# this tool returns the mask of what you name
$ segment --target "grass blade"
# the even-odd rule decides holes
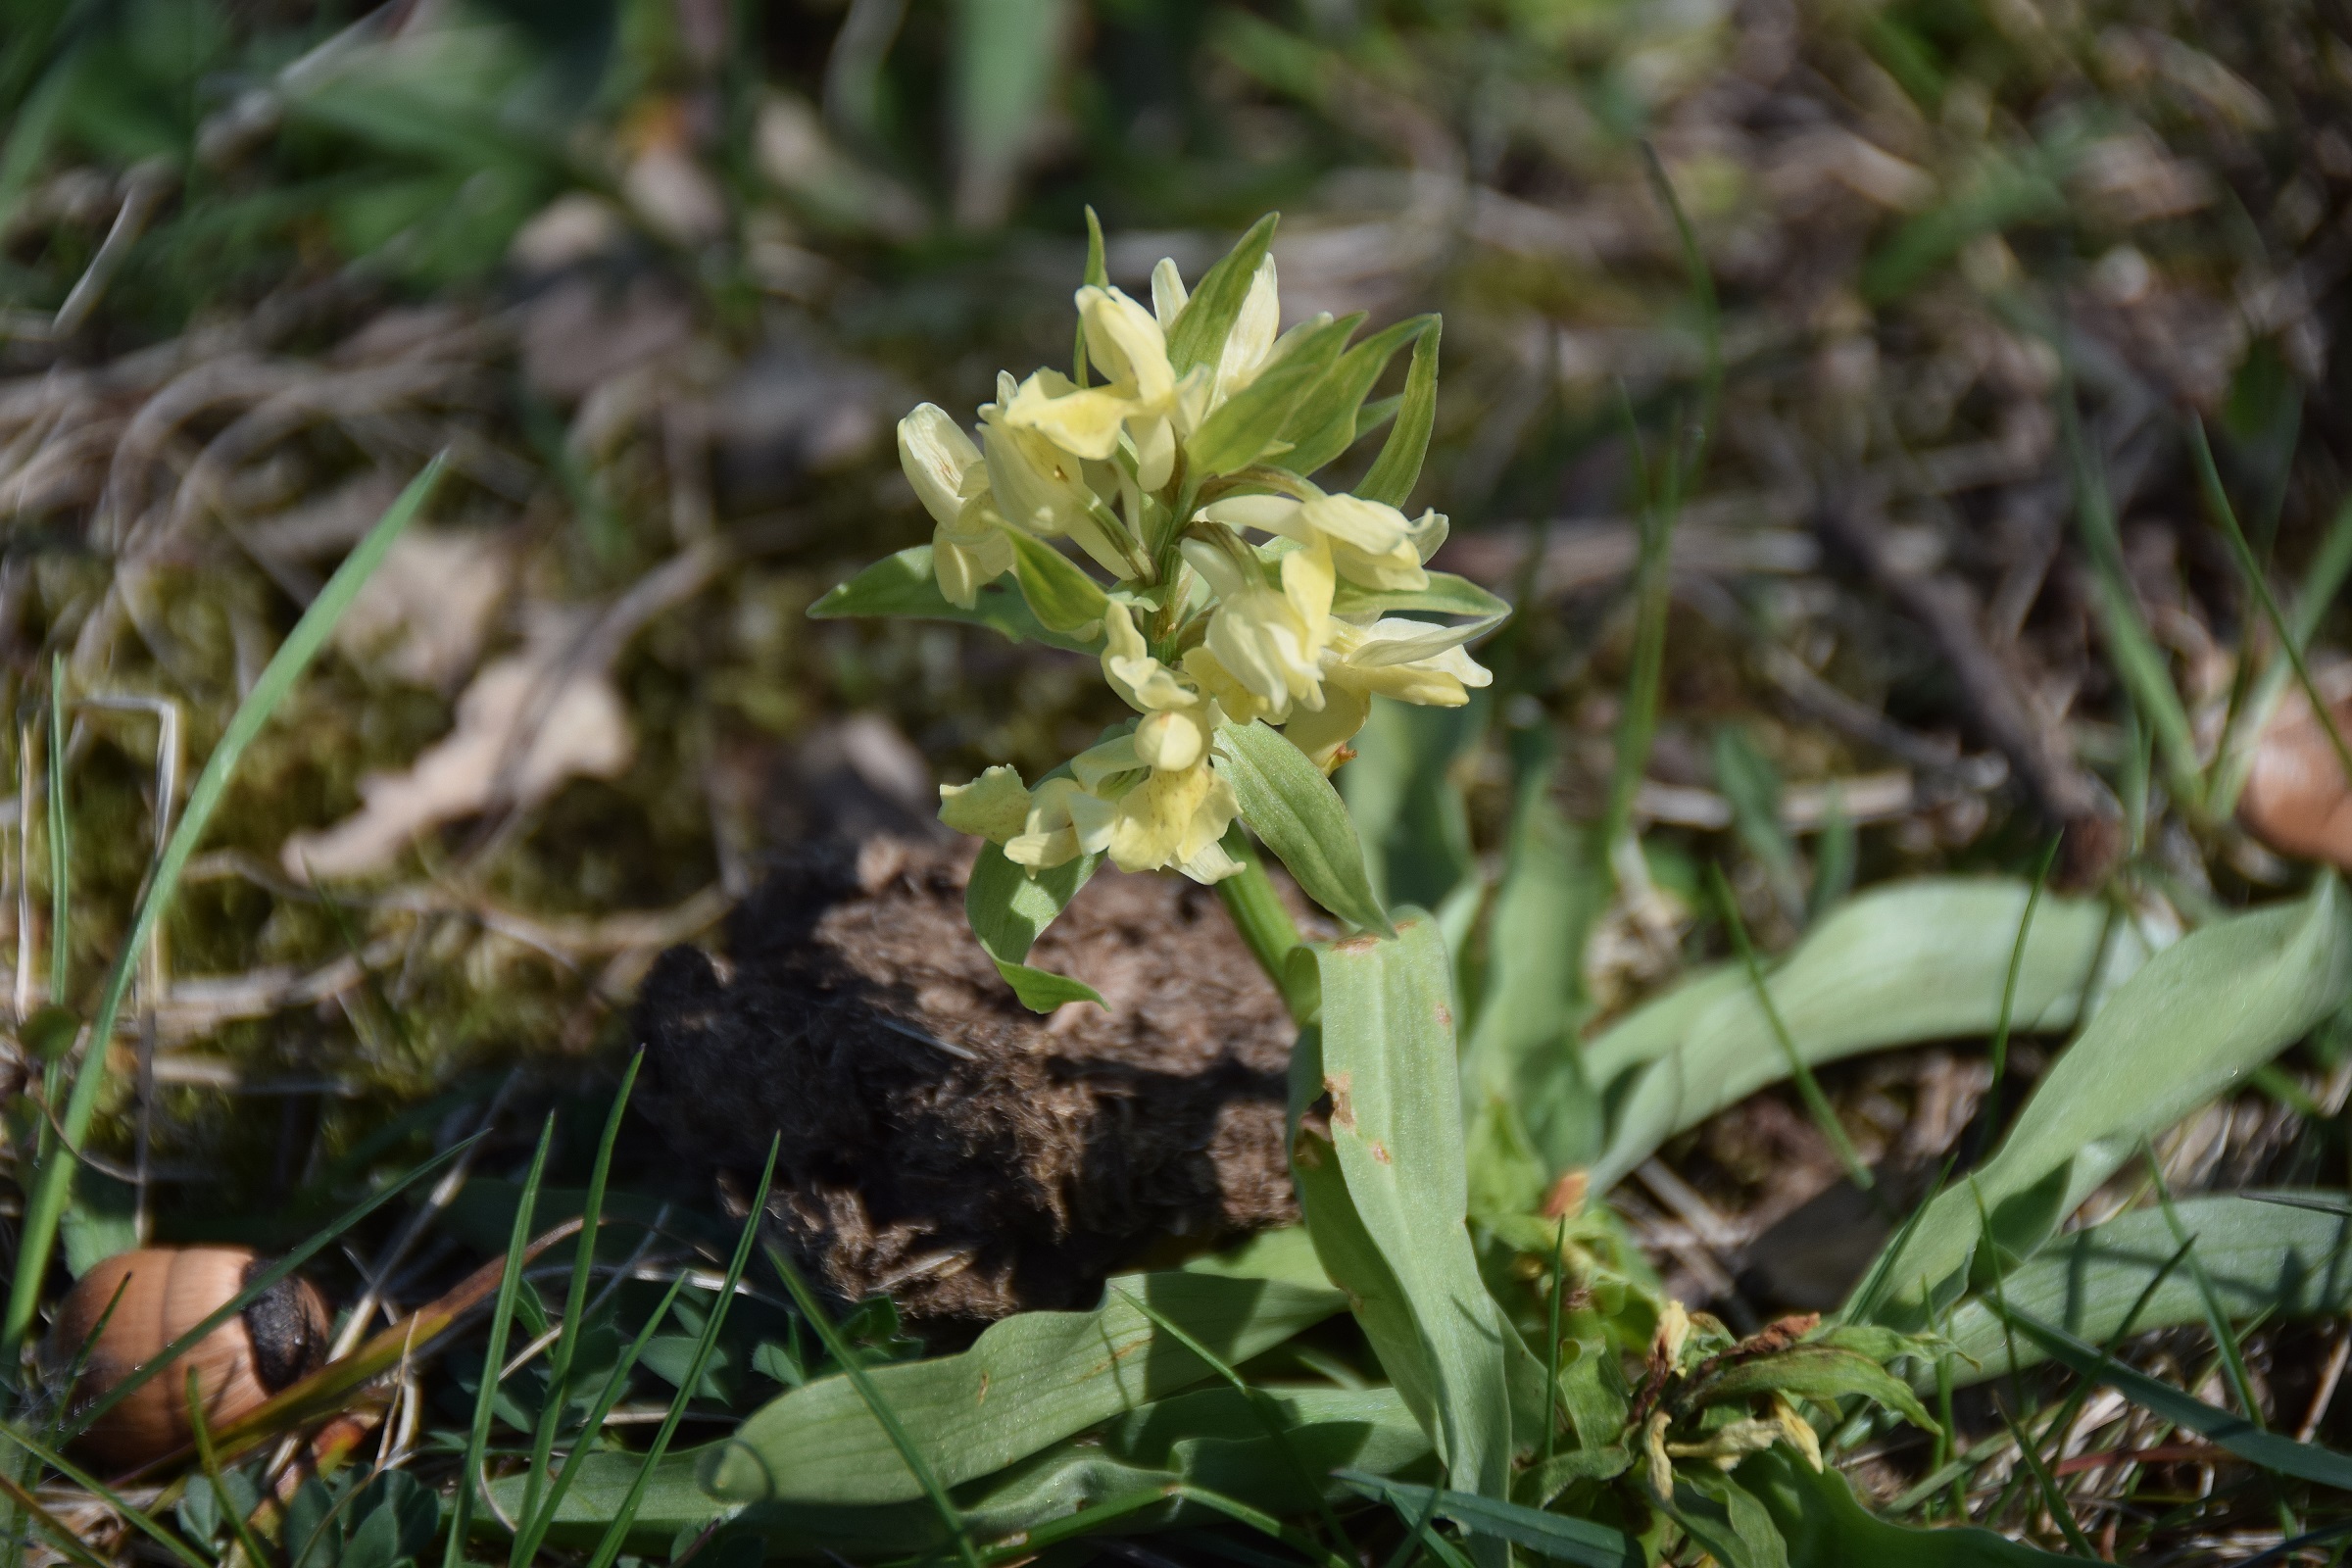
[[[1637,1568],[1644,1559],[1639,1544],[1621,1532],[1592,1522],[1456,1491],[1399,1482],[1350,1469],[1341,1469],[1334,1476],[1366,1497],[1387,1503],[1406,1519],[1435,1500],[1435,1513],[1475,1534],[1508,1542],[1581,1568]]]
[[[200,1369],[191,1365],[187,1370],[185,1385],[186,1405],[194,1443],[203,1474],[210,1483],[236,1539],[252,1568],[262,1568],[269,1562],[243,1509],[237,1506],[223,1481],[221,1466],[204,1414]]]
[[[62,1454],[23,1433],[12,1423],[0,1423],[0,1437],[21,1446],[42,1462],[110,1506],[187,1568],[217,1568],[175,1535],[90,1474],[66,1459]]]
[[[2098,1554],[2082,1531],[2033,1439],[2006,1409],[1996,1405],[1996,1411],[2015,1442],[2047,1510],[2060,1529],[2073,1552],[2086,1559],[2097,1560]]]
[[[646,1490],[707,1371],[718,1336],[744,1273],[763,1219],[779,1144],[771,1138],[771,1146],[741,1235],[718,1295],[699,1338],[693,1357],[628,1493],[590,1561],[589,1568],[609,1568],[624,1545]]]
[[[237,710],[195,783],[183,813],[161,858],[113,966],[91,1025],[88,1051],[60,1119],[65,1145],[43,1161],[25,1201],[18,1259],[5,1319],[0,1321],[0,1362],[12,1364],[33,1322],[76,1163],[75,1152],[88,1134],[106,1079],[106,1059],[117,1018],[144,952],[172,903],[184,868],[208,828],[243,754],[323,646],[335,625],[438,483],[444,460],[437,456],[414,480],[350,555],[302,616]]]
[[[2208,504],[2227,534],[2247,589],[2256,599],[2331,747],[2346,779],[2352,781],[2352,752],[2315,683],[2303,654],[2302,641],[2284,615],[2238,522],[2222,482],[2201,418],[2192,417],[2190,424],[2191,448]]]
[[[534,1209],[555,1131],[555,1115],[549,1114],[521,1191],[511,1233],[506,1260],[488,1329],[487,1346],[459,1484],[453,1499],[444,1568],[458,1568],[464,1559],[474,1492],[483,1465],[516,1296],[519,1290]]]
[[[1616,747],[1604,818],[1596,850],[1611,866],[1631,827],[1633,804],[1645,770],[1655,731],[1668,614],[1671,607],[1671,544],[1678,512],[1654,494],[1650,474],[1629,399],[1620,386],[1620,407],[1635,478],[1640,536],[1635,577],[1636,626],[1625,707],[1615,737]]]
[[[613,1102],[593,1167],[582,1214],[582,1227],[567,1290],[560,1335],[551,1352],[547,1390],[536,1431],[520,1518],[527,1527],[538,1514],[540,1487],[549,1462],[558,1423],[567,1400],[572,1357],[580,1336],[600,1228],[601,1214],[612,1158],[629,1097],[643,1060],[642,1047],[631,1058]],[[512,1561],[518,1568],[530,1561],[518,1536]]]
[[[818,1301],[795,1263],[772,1244],[765,1249],[768,1259],[833,1359],[839,1363],[918,1484],[943,1524],[953,1533],[958,1555],[965,1568],[982,1568],[966,1523],[927,1457],[915,1444],[875,1384],[866,1368]],[[755,1205],[755,1222],[761,1210]]]
[[[2041,901],[2064,835],[2054,835],[2037,864],[2034,881],[2018,930],[2004,981],[2000,1007],[1990,1045],[1991,1078],[1980,1115],[1981,1134],[1977,1152],[1982,1152],[1982,1141],[1996,1136],[1999,1124],[2001,1093],[2005,1077],[2008,1047],[2015,1014],[2016,998],[2034,916]]]
[[[2149,1166],[2161,1211],[2187,1266],[2232,1389],[2246,1417],[2259,1427],[2265,1425],[2239,1340],[2211,1279],[2196,1254],[2193,1237],[2183,1226],[2153,1150],[2143,1139],[2141,1152]]]
[[[531,1561],[558,1515],[562,1501],[575,1480],[583,1460],[596,1449],[594,1440],[626,1388],[629,1375],[666,1319],[688,1277],[684,1269],[672,1278],[668,1290],[610,1374],[578,1436],[552,1484],[535,1518],[525,1518],[513,1554],[515,1561]]]
[[[71,853],[72,840],[70,809],[66,795],[66,759],[67,737],[65,689],[66,662],[62,651],[53,654],[50,686],[47,777],[50,874],[52,883],[50,1004],[59,1006],[68,1005],[70,980]],[[170,803],[163,803],[158,808],[168,810]]]
[[[1875,1179],[1844,1132],[1836,1112],[1782,1017],[1768,988],[1759,959],[1738,908],[1737,902],[1718,862],[1708,863],[1711,886],[1762,1011],[1814,1122],[1832,1148],[1854,1186],[1867,1194],[1875,1189]],[[2027,906],[2030,921],[2032,902]]]
[[[2264,1469],[2339,1490],[2352,1490],[2352,1456],[2267,1431],[2241,1417],[2216,1407],[2125,1364],[2058,1328],[2014,1307],[2005,1313],[2006,1321],[2079,1375],[2096,1380],[2172,1424],[2189,1430]]]
[[[2253,684],[2244,699],[2229,713],[2213,766],[2214,777],[2209,806],[2216,818],[2230,815],[2247,780],[2256,751],[2247,742],[2247,729],[2268,715],[2292,667],[2274,663]],[[2298,586],[2291,625],[2294,647],[2306,646],[2352,569],[2352,501],[2347,501],[2336,514]]]
[[[1349,1560],[1322,1547],[1301,1532],[1255,1508],[1207,1489],[1180,1484],[1169,1488],[1170,1497],[1191,1501],[1219,1513],[1260,1534],[1283,1543],[1301,1552],[1323,1568],[1354,1568]]]
[[[2152,728],[2177,799],[2194,808],[2203,802],[2203,775],[2197,763],[2192,727],[2172,677],[2167,658],[2153,637],[2126,570],[2110,495],[2082,433],[2070,368],[2059,392],[2061,432],[2074,476],[2077,525],[2091,560],[2097,618],[2116,672],[2142,717]]]
[[[1262,1391],[1251,1388],[1229,1363],[1185,1330],[1132,1293],[1120,1292],[1130,1303],[1157,1327],[1205,1362],[1248,1402],[1290,1468],[1315,1501],[1318,1513],[1331,1537],[1351,1560],[1358,1556],[1353,1544],[1329,1503],[1319,1479],[1306,1467],[1290,1442],[1284,1415]]]

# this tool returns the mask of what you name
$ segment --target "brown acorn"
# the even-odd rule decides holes
[[[329,1313],[316,1287],[291,1275],[265,1292],[103,1415],[75,1443],[80,1450],[113,1470],[132,1469],[176,1450],[193,1440],[188,1411],[188,1366],[196,1367],[207,1430],[216,1430],[324,1364],[330,1330]],[[270,1261],[239,1247],[140,1249],[106,1259],[86,1271],[61,1303],[42,1351],[50,1376],[63,1379],[87,1342],[89,1352],[71,1397],[77,1406],[102,1396],[165,1348],[241,1293]],[[106,1326],[89,1344],[102,1316]]]
[[[2291,686],[2280,698],[2276,712],[2262,730],[2237,808],[2240,820],[2255,837],[2277,852],[2352,868],[2352,793],[2333,746],[2303,691]],[[2321,681],[2338,735],[2352,735],[2352,695],[2344,694],[2342,670]]]

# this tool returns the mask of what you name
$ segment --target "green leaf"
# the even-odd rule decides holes
[[[1048,1013],[1069,1003],[1088,1002],[1102,1005],[1102,998],[1094,988],[1074,978],[1024,964],[996,959],[996,967],[1003,978],[1010,985],[1019,1001],[1032,1011]]]
[[[1512,1447],[1508,1349],[1516,1336],[1483,1284],[1465,1221],[1467,1196],[1447,956],[1433,921],[1422,915],[1404,920],[1394,938],[1363,935],[1313,949],[1321,979],[1321,1022],[1301,1040],[1302,1068],[1330,1102],[1323,1130],[1302,1123],[1292,1149],[1310,1235],[1332,1280],[1346,1290],[1391,1379],[1431,1435],[1455,1489],[1507,1498]]]
[[[1433,429],[1436,407],[1441,323],[1434,321],[1416,341],[1396,423],[1381,452],[1354,493],[1361,498],[1403,508],[1417,484]]]
[[[1336,586],[1333,612],[1348,616],[1401,612],[1420,612],[1486,617],[1508,615],[1512,605],[1466,578],[1443,571],[1428,571],[1428,587],[1418,590],[1372,590],[1343,580]]]
[[[1277,355],[1249,384],[1215,409],[1185,444],[1191,466],[1203,477],[1233,472],[1250,465],[1274,445],[1293,409],[1330,373],[1347,339],[1363,318],[1358,315],[1301,327],[1277,347]]]
[[[1855,1568],[1859,1565],[1899,1565],[1903,1568],[2057,1568],[2077,1561],[1976,1528],[1916,1528],[1882,1520],[1860,1506],[1844,1477],[1834,1469],[1820,1474],[1776,1448],[1747,1457],[1737,1470],[1740,1481],[1770,1514],[1784,1541],[1790,1568]]]
[[[811,619],[864,616],[892,616],[947,620],[989,627],[1015,642],[1033,642],[1080,653],[1095,653],[1093,645],[1051,629],[1039,620],[1019,594],[994,583],[978,592],[974,608],[966,611],[949,602],[939,590],[932,566],[932,546],[905,549],[868,566],[852,579],[833,588],[808,610]]]
[[[1088,236],[1087,255],[1082,279],[1086,286],[1108,287],[1104,239],[1100,220],[1092,204],[1084,208]],[[1075,385],[1084,389],[1090,382],[1084,320],[1080,319],[1074,328],[1073,365],[1072,374]]]
[[[1770,1355],[1733,1364],[1699,1382],[1688,1396],[1694,1404],[1704,1405],[1749,1398],[1765,1393],[1779,1392],[1828,1404],[1852,1395],[1866,1397],[1898,1413],[1924,1430],[1934,1431],[1937,1423],[1909,1387],[1880,1364],[1855,1350],[1832,1345],[1801,1344]]]
[[[1579,961],[1588,931],[1609,897],[1584,836],[1564,817],[1551,798],[1551,757],[1548,738],[1523,768],[1501,881],[1489,921],[1483,995],[1462,1057],[1463,1094],[1474,1132],[1485,1121],[1509,1124],[1541,1162],[1536,1177],[1590,1164],[1602,1142],[1601,1105],[1587,1077],[1576,1028],[1585,1011]]]
[[[2012,1326],[2077,1374],[2105,1384],[2171,1424],[2191,1431],[2267,1471],[2340,1490],[2352,1490],[2352,1456],[2265,1430],[2245,1418],[2207,1403],[2179,1389],[2123,1364],[2092,1346],[2012,1307],[2007,1315]]]
[[[1666,1510],[1697,1544],[1726,1568],[1790,1568],[1786,1544],[1768,1511],[1752,1494],[1711,1466],[1692,1466],[1679,1473],[1675,1496],[1666,1502]]]
[[[1339,771],[1335,780],[1364,847],[1368,881],[1380,903],[1400,902],[1437,909],[1476,870],[1465,798],[1453,771],[1486,734],[1491,706],[1481,694],[1462,708],[1421,707],[1375,695],[1365,724],[1353,742],[1358,755]]]
[[[1346,453],[1357,437],[1362,404],[1397,350],[1437,324],[1436,316],[1420,316],[1396,323],[1348,349],[1319,383],[1292,409],[1279,434],[1291,448],[1275,460],[1282,467],[1305,477]]]
[[[1588,1521],[1485,1496],[1392,1480],[1357,1469],[1339,1470],[1336,1477],[1364,1497],[1389,1504],[1407,1522],[1432,1515],[1453,1522],[1467,1532],[1523,1546],[1555,1560],[1594,1568],[1639,1568],[1645,1560],[1638,1543],[1621,1532]]]
[[[923,1449],[942,1481],[951,1488],[1002,1468],[1080,1431],[1212,1375],[1209,1365],[1158,1333],[1148,1318],[1114,1291],[1097,1312],[1029,1312],[994,1324],[962,1355],[871,1368],[867,1377]],[[834,1375],[786,1394],[750,1417],[732,1438],[712,1448],[704,1473],[708,1491],[728,1502],[906,1503],[922,1495],[918,1483],[848,1378]],[[1243,1362],[1345,1307],[1345,1297],[1326,1287],[1191,1273],[1154,1273],[1114,1280],[1231,1362]]]
[[[1385,933],[1392,929],[1385,911],[1371,889],[1361,845],[1345,804],[1324,774],[1282,735],[1261,723],[1221,727],[1214,765],[1235,789],[1245,821],[1284,863],[1302,890],[1324,907],[1354,926]]]
[[[2176,1207],[2219,1300],[2232,1319],[2331,1315],[2352,1307],[2352,1224],[2343,1212],[2298,1207],[2249,1195],[2181,1198]],[[2184,1269],[2165,1267],[2178,1246],[2161,1210],[2150,1206],[2057,1238],[2003,1279],[2001,1297],[2009,1306],[2091,1343],[2107,1344],[2145,1295],[2134,1325],[2141,1331],[2201,1322],[2205,1311],[2197,1284]],[[2011,1369],[2009,1347],[2014,1343],[2020,1367],[2045,1358],[2038,1344],[2006,1333],[1991,1299],[1978,1296],[1958,1303],[1944,1331],[1958,1352],[1951,1371],[1961,1385],[1996,1377]]]
[[[2029,1255],[2086,1194],[2120,1165],[2141,1138],[2183,1116],[2289,1045],[2352,997],[2352,924],[2339,884],[2329,875],[2299,903],[2214,921],[2154,957],[2116,993],[2043,1077],[1995,1155],[1960,1186],[1936,1198],[1882,1270],[1891,1287],[1880,1318],[1908,1327],[1924,1322],[1935,1300],[1949,1299],[1983,1238],[1980,1214],[1989,1215],[1995,1247],[2014,1256]]]
[[[1233,249],[1201,277],[1166,336],[1172,369],[1180,377],[1198,366],[1214,364],[1239,315],[1280,217],[1269,213],[1250,227]]]
[[[1812,1065],[1893,1045],[1987,1033],[1994,1027],[2030,884],[2007,879],[1917,878],[1857,897],[1833,912],[1776,966],[1767,982],[1771,998],[1805,1060]],[[1594,1191],[1604,1191],[1644,1159],[1666,1139],[1786,1075],[1786,1061],[1743,970],[1734,963],[1706,971],[1634,1012],[1586,1046],[1586,1069],[1613,1105],[1609,1148],[1594,1164]],[[2020,977],[2013,1021],[2020,1032],[2049,1032],[2075,1023],[2083,986],[2109,987],[2139,964],[2143,949],[2127,927],[2108,939],[2109,911],[2096,902],[2046,898],[2035,918]]]
[[[1120,1530],[1213,1523],[1218,1515],[1164,1495],[1170,1485],[1200,1486],[1269,1511],[1294,1514],[1312,1507],[1251,1412],[1228,1389],[1180,1394],[1115,1417],[1095,1435],[1061,1443],[958,1491],[957,1503],[971,1535],[983,1542],[1007,1542],[1091,1508],[1143,1494],[1155,1506],[1120,1516]],[[1394,1390],[1380,1388],[1356,1392],[1316,1389],[1267,1391],[1289,1420],[1288,1439],[1319,1472],[1344,1467],[1378,1476],[1425,1473],[1431,1456],[1428,1442]],[[742,1525],[807,1549],[858,1558],[936,1551],[950,1542],[936,1516],[902,1502],[870,1504],[772,1501],[750,1505],[735,1516]],[[646,1492],[631,1539],[633,1550],[660,1554],[681,1530],[699,1530],[731,1507],[702,1491],[693,1476],[723,1445],[668,1457]],[[633,1455],[598,1452],[585,1461],[578,1495],[569,1499],[550,1538],[567,1545],[593,1537],[634,1474]],[[492,1483],[491,1493],[505,1507],[520,1495],[520,1476]],[[1349,1494],[1335,1479],[1328,1495]]]
[[[1070,1001],[1102,1001],[1099,995],[1079,981],[1029,966],[1023,962],[1040,934],[1063,910],[1102,863],[1102,856],[1089,854],[1034,874],[1006,858],[999,845],[983,845],[967,882],[965,907],[971,931],[1026,1006],[1047,1012]]]
[[[1090,644],[1097,635],[1108,602],[1106,592],[1073,561],[1037,537],[1016,529],[1005,530],[1013,548],[1015,576],[1029,609],[1045,626]]]

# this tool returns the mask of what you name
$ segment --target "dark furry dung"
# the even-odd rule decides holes
[[[780,870],[731,917],[726,967],[691,947],[668,951],[646,980],[636,1018],[648,1058],[639,1101],[680,1157],[750,1190],[773,1135],[782,1135],[770,1222],[843,1300],[887,1292],[916,1320],[980,1322],[1020,1310],[1090,1305],[1102,1279],[1158,1238],[1223,1241],[1298,1218],[1283,1149],[1286,1066],[1295,1029],[1210,891],[1176,878],[1101,872],[1040,942],[1031,961],[1093,984],[1107,1005],[1071,1004],[1047,1017],[1023,1009],[966,927],[962,902],[970,852],[880,839],[804,858]]]

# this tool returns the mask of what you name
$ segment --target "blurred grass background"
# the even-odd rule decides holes
[[[454,464],[426,529],[252,755],[156,955],[109,1136],[160,1207],[219,1212],[397,1149],[371,1130],[477,1066],[612,1059],[630,988],[660,946],[707,933],[770,853],[822,830],[921,830],[933,782],[1011,760],[1033,776],[1093,737],[1106,701],[1085,665],[956,628],[806,623],[801,611],[855,566],[929,533],[893,455],[891,424],[919,398],[964,411],[1012,370],[1064,357],[1088,204],[1102,216],[1112,279],[1136,290],[1162,254],[1195,274],[1258,212],[1278,208],[1285,311],[1445,312],[1445,389],[1421,503],[1453,516],[1449,564],[1520,597],[1530,611],[1492,652],[1503,678],[1459,735],[1480,847],[1509,812],[1511,748],[1555,744],[1570,813],[1597,816],[1631,636],[1635,453],[1660,451],[1705,367],[1704,319],[1645,171],[1647,145],[1690,217],[1721,300],[1725,398],[1709,467],[1678,529],[1664,720],[1639,808],[1663,903],[1629,911],[1586,977],[1598,1007],[1658,980],[1705,918],[1694,866],[1724,854],[1758,934],[1778,945],[1841,887],[1936,865],[2030,867],[2052,825],[2118,817],[2142,898],[2187,919],[2295,875],[2221,820],[2166,810],[2154,740],[2100,656],[2083,474],[2113,497],[2123,565],[2207,746],[2259,643],[2186,465],[2181,415],[2205,416],[2260,554],[2292,581],[2343,497],[2342,278],[2352,260],[2352,12],[2323,0],[2251,8],[2146,0],[1303,0],[1240,6],[1173,0],[526,0],[340,4],[0,0],[0,658],[11,800],[0,927],[18,1012],[87,1004],[116,949],[176,780],[183,784],[325,570],[432,451]],[[73,920],[66,994],[49,998],[41,709],[57,654],[67,667]],[[1918,596],[1948,603],[1993,675],[1956,662]]]

